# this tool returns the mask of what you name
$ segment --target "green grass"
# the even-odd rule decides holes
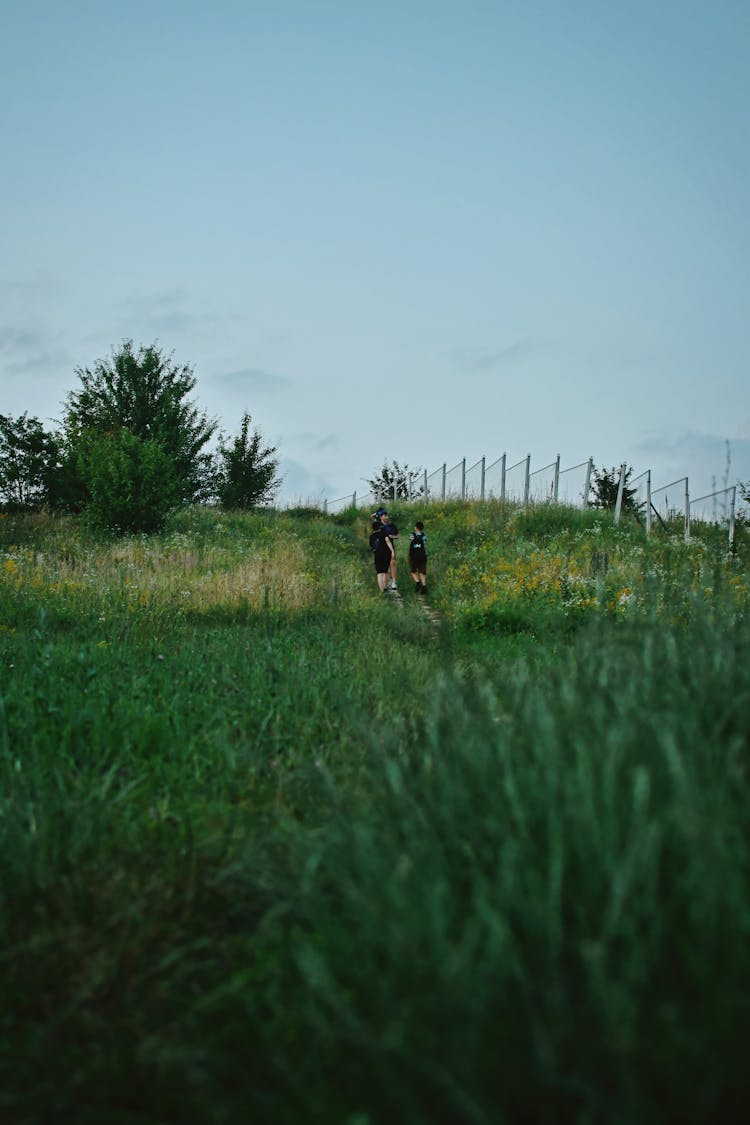
[[[400,605],[376,594],[363,514],[185,512],[159,537],[118,542],[94,537],[71,520],[0,520],[0,933],[2,940],[0,1119],[14,1122],[319,1122],[364,1123],[639,1122],[734,1120],[750,1094],[744,1047],[750,1014],[750,803],[747,748],[750,731],[750,638],[744,537],[733,556],[707,534],[685,547],[675,535],[651,541],[596,514],[453,505],[428,509],[430,605],[440,612],[439,626],[427,619],[404,573]],[[404,532],[415,516],[407,509],[394,515]]]

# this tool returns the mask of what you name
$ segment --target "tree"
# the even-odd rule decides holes
[[[741,500],[745,507],[750,508],[750,481],[745,482],[741,482],[738,480],[737,484]],[[739,518],[745,523],[750,522],[749,514],[744,512],[739,514]]]
[[[373,479],[368,482],[373,493],[379,500],[414,499],[421,497],[424,493],[424,485],[416,483],[421,479],[423,472],[421,468],[411,469],[406,463],[402,466],[396,460],[384,463]]]
[[[85,513],[93,526],[123,534],[137,532],[155,532],[163,527],[168,512],[179,502],[179,486],[173,461],[156,441],[143,441],[125,428],[102,436],[91,432],[82,441],[79,451],[81,469],[91,495]]]
[[[590,502],[590,507],[614,511],[616,506],[620,480],[620,468],[614,467],[611,469],[593,470],[593,477],[592,490],[595,498]],[[625,467],[625,472],[621,508],[622,512],[631,512],[637,514],[642,506],[636,500],[637,490],[628,486],[628,482],[632,475],[632,468]]]
[[[215,482],[216,494],[222,507],[229,509],[248,509],[271,502],[281,483],[278,474],[279,461],[275,456],[278,447],[264,446],[260,430],[256,427],[251,430],[251,415],[246,411],[242,416],[239,432],[228,445],[223,434],[219,439],[218,463]]]
[[[50,483],[58,465],[62,446],[62,439],[58,434],[47,432],[39,418],[29,417],[26,412],[17,418],[0,414],[0,494],[7,505],[12,507],[33,509],[41,507],[49,501]]]
[[[136,351],[132,340],[125,340],[109,359],[97,361],[93,368],[76,368],[81,385],[80,389],[69,394],[65,419],[66,434],[72,447],[77,450],[85,435],[107,436],[125,430],[143,443],[156,443],[172,465],[180,501],[189,502],[203,497],[210,472],[211,456],[203,450],[216,429],[216,423],[208,419],[188,397],[197,383],[192,370],[188,365],[178,365],[171,355],[165,355],[156,345],[142,346]]]

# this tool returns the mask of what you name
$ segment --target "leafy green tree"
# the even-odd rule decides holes
[[[594,467],[592,485],[593,498],[590,502],[590,507],[614,511],[616,506],[621,472],[619,466],[608,470],[604,468],[599,471]],[[626,466],[624,480],[621,511],[637,514],[640,510],[641,505],[636,501],[637,489],[629,487],[628,483],[632,475],[632,467]]]
[[[41,421],[25,413],[17,417],[0,415],[0,495],[7,506],[22,509],[36,509],[48,503],[50,498],[50,483],[57,468],[61,454],[62,442],[60,435],[46,431]]]
[[[90,430],[79,446],[80,469],[89,491],[90,497],[85,514],[93,526],[120,534],[158,531],[163,527],[167,514],[180,500],[180,487],[173,460],[156,441],[144,441],[125,428],[101,436]]]
[[[385,462],[380,470],[368,482],[372,491],[377,498],[382,500],[413,499],[421,497],[424,492],[424,486],[420,483],[423,473],[421,468],[411,469],[407,464],[401,465],[395,460]]]
[[[216,494],[221,506],[227,509],[248,509],[271,502],[279,488],[277,447],[264,446],[261,432],[256,426],[251,430],[251,414],[244,412],[242,418],[239,432],[228,444],[223,434],[219,440],[218,462],[215,481]]]
[[[105,360],[98,360],[92,368],[78,368],[76,372],[81,384],[79,389],[69,394],[65,419],[66,434],[71,445],[76,450],[86,434],[110,435],[124,429],[144,443],[155,443],[169,460],[173,471],[170,478],[176,481],[180,501],[187,502],[203,498],[210,476],[211,456],[204,450],[216,428],[216,423],[208,419],[189,398],[197,382],[189,365],[178,365],[171,355],[165,355],[155,344],[136,350],[132,340],[127,340]]]
[[[737,519],[744,524],[750,524],[750,481],[742,482],[738,480],[737,483],[741,503],[743,506],[743,510],[737,512]]]
[[[48,501],[51,508],[76,513],[82,512],[90,500],[90,493],[81,471],[80,448],[73,445],[64,432],[60,437],[60,447],[57,461],[49,476],[48,485]]]

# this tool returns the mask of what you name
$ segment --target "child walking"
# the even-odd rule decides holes
[[[426,546],[427,537],[424,531],[424,525],[421,521],[417,521],[410,536],[409,551],[409,559],[411,575],[415,583],[415,593],[420,594],[426,594],[427,557]]]
[[[390,589],[397,590],[397,569],[395,549],[396,544],[395,542],[399,535],[398,527],[391,521],[388,513],[385,509],[379,508],[377,514],[382,524],[391,543],[392,549],[392,554],[390,564],[390,576],[391,580]]]
[[[393,546],[385,528],[379,517],[376,515],[372,517],[371,531],[369,542],[374,558],[374,562],[378,586],[379,590],[383,593],[387,591],[387,584],[393,553]]]

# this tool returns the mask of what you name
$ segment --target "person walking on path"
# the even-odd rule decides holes
[[[381,592],[386,592],[389,572],[394,552],[390,538],[385,527],[380,518],[376,514],[372,519],[372,524],[369,542],[373,555],[378,587]]]
[[[427,537],[424,531],[424,524],[420,521],[416,521],[414,531],[410,534],[409,551],[409,560],[411,576],[415,583],[415,593],[420,594],[426,594],[427,559],[426,542]]]
[[[390,539],[393,550],[390,566],[391,585],[390,589],[397,590],[397,569],[395,547],[395,541],[399,536],[399,531],[397,526],[391,522],[387,511],[381,508],[377,511],[382,524],[385,528],[386,532]]]

